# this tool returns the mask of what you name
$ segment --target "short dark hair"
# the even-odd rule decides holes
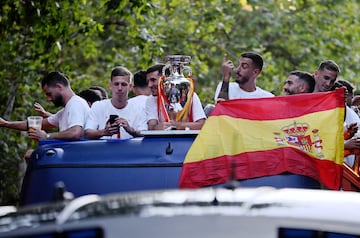
[[[98,93],[94,90],[90,89],[86,89],[86,90],[81,91],[78,95],[84,99],[88,102],[92,103],[91,104],[95,102],[96,101],[100,101],[101,99],[101,97],[99,93]]]
[[[136,87],[143,88],[148,87],[148,84],[146,78],[146,71],[142,70],[138,71],[134,74],[134,86]]]
[[[289,75],[294,75],[298,77],[301,80],[307,84],[307,92],[309,93],[313,92],[315,87],[315,83],[316,83],[314,78],[313,75],[307,72],[301,71],[291,71]]]
[[[338,88],[344,87],[342,84],[337,81],[336,81],[330,89],[329,91],[333,91]]]
[[[104,90],[106,89],[100,86],[92,86],[88,89],[95,90],[99,91],[101,95],[101,99],[106,99],[108,98],[108,94],[106,90]]]
[[[162,73],[164,66],[165,68],[165,64],[156,64],[150,67],[146,70],[146,74],[153,73],[151,72],[156,72],[156,71],[160,74],[158,75],[163,75],[163,71]]]
[[[353,93],[355,88],[354,85],[353,85],[349,82],[345,80],[339,80],[336,82],[342,86],[346,87],[348,93],[352,94]]]
[[[132,83],[133,78],[133,74],[126,68],[122,66],[118,66],[114,68],[113,69],[111,73],[111,77],[110,79],[112,82],[112,78],[118,76],[129,76],[129,82]]]
[[[263,66],[263,59],[261,55],[257,53],[251,52],[246,52],[242,54],[241,53],[241,57],[248,58],[250,58],[252,61],[255,67],[259,69],[261,73]]]
[[[50,73],[42,79],[41,84],[42,88],[44,88],[44,86],[55,87],[57,83],[61,84],[67,87],[70,83],[69,84],[69,79],[63,74],[59,72],[55,71]]]
[[[334,72],[340,73],[340,68],[337,64],[337,63],[332,60],[324,60],[326,61],[323,61],[319,64],[318,69],[318,70],[322,70],[326,69],[332,71],[336,71]]]

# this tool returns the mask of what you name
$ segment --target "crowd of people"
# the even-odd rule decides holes
[[[113,69],[110,75],[109,88],[111,92],[111,98],[104,88],[96,86],[87,89],[77,94],[72,90],[67,76],[59,72],[50,72],[41,82],[41,86],[48,100],[56,106],[63,107],[56,114],[48,113],[38,102],[34,106],[36,111],[43,117],[42,128],[29,130],[26,120],[22,121],[10,121],[0,118],[0,127],[4,127],[24,131],[28,130],[29,137],[36,140],[55,139],[67,140],[94,139],[106,139],[117,138],[124,139],[142,136],[141,131],[148,130],[166,130],[170,128],[180,130],[200,130],[218,101],[242,98],[257,98],[274,97],[275,95],[257,86],[257,78],[261,74],[264,64],[262,56],[253,52],[244,52],[241,56],[236,67],[233,62],[224,56],[222,64],[222,80],[217,86],[214,96],[214,104],[209,104],[204,109],[198,95],[194,92],[191,98],[191,107],[186,121],[166,120],[160,112],[158,85],[160,79],[163,75],[164,64],[157,64],[133,74],[127,68],[120,66]],[[360,103],[360,97],[354,97],[354,86],[346,80],[336,80],[341,71],[339,67],[333,60],[325,60],[319,64],[318,68],[312,73],[297,70],[290,72],[283,86],[283,95],[291,95],[303,93],[313,93],[330,91],[337,87],[346,87],[346,109],[345,128],[350,128],[356,132],[360,122],[356,104]],[[360,149],[360,141],[354,136],[345,140],[345,150]],[[132,89],[136,96],[129,99],[129,93]],[[58,128],[57,132],[46,132],[53,128]]]

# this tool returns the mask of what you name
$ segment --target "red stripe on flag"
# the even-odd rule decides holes
[[[227,116],[252,120],[270,120],[292,118],[301,116],[305,114],[314,113],[321,111],[329,110],[337,108],[344,108],[344,92],[344,88],[340,88],[335,91],[320,93],[302,94],[287,96],[280,96],[269,98],[245,99],[238,99],[223,101],[219,102],[211,113],[211,116]],[[338,100],[338,98],[342,98],[343,100]],[[273,113],[269,113],[270,109]],[[257,106],[250,106],[255,104]],[[238,112],[241,111],[241,114]]]
[[[237,155],[231,156],[226,155],[215,158],[203,160],[198,162],[184,163],[179,184],[179,188],[195,188],[225,183],[230,179],[233,170],[237,180],[275,175],[287,172],[310,177],[320,182],[330,189],[339,189],[341,184],[342,168],[340,165],[328,160],[323,160],[312,157],[300,150],[290,147],[284,147],[271,150],[250,152],[242,153]]]

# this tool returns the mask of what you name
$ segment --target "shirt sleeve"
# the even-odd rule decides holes
[[[64,108],[62,109],[56,113],[52,115],[47,118],[48,122],[52,125],[59,128],[59,121],[60,115],[64,113]]]
[[[146,120],[148,121],[152,119],[159,120],[157,110],[156,97],[150,96],[149,97],[146,101],[145,106]]]
[[[206,116],[204,111],[200,100],[197,94],[195,92],[193,95],[192,102],[192,106],[193,120],[194,122],[199,120],[202,119],[206,119]]]
[[[222,86],[222,82],[220,82],[217,86],[215,93],[214,100],[214,102],[216,102],[219,94]]]
[[[97,118],[98,111],[100,107],[100,103],[98,102],[94,102],[96,103],[93,103],[91,108],[90,109],[86,122],[85,126],[85,130],[90,129],[98,130],[99,128],[99,124]]]
[[[67,112],[68,128],[70,128],[77,125],[83,127],[85,126],[85,123],[88,115],[89,109],[88,105],[86,104],[85,104],[79,100],[74,100],[69,102],[70,104],[68,108],[67,107]]]

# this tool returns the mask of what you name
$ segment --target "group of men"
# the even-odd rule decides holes
[[[170,126],[179,129],[200,129],[206,118],[199,98],[195,93],[193,98],[192,111],[194,120],[185,122],[179,122],[173,121],[163,122],[157,111],[156,99],[158,94],[157,84],[162,74],[162,70],[165,64],[157,64],[145,71],[140,71],[133,75],[127,68],[120,66],[113,69],[110,76],[109,87],[111,91],[111,98],[100,100],[90,101],[86,101],[80,96],[75,94],[71,87],[67,76],[59,72],[50,72],[41,82],[42,88],[48,99],[56,106],[63,107],[61,110],[54,114],[48,113],[39,104],[35,103],[35,110],[39,111],[44,117],[42,123],[42,129],[33,129],[29,130],[26,120],[22,121],[10,121],[0,118],[0,127],[4,127],[23,131],[28,130],[28,134],[30,138],[37,140],[51,139],[72,140],[78,140],[82,138],[91,139],[102,139],[119,138],[124,139],[141,136],[141,131],[146,130],[164,129]],[[128,97],[130,90],[133,90],[137,96],[130,99]],[[50,133],[45,131],[58,127],[59,131]]]
[[[314,74],[302,71],[291,71],[288,77],[283,88],[283,95],[291,95],[303,93],[310,93],[325,92],[333,90],[338,87],[345,87],[346,97],[345,109],[344,130],[352,131],[352,137],[346,139],[344,143],[344,150],[360,150],[360,133],[357,133],[357,130],[360,125],[360,120],[359,116],[352,107],[354,101],[354,87],[346,80],[337,80],[340,70],[339,66],[332,60],[327,60],[320,63],[319,67],[315,70]],[[256,80],[262,69],[263,65],[263,61],[260,55],[248,52],[241,55],[238,66],[235,71],[236,75],[235,82],[229,82],[234,68],[233,62],[224,58],[222,66],[223,74],[222,82],[217,87],[215,95],[215,101],[220,101],[229,99],[244,98],[261,98],[274,96],[273,94],[256,86]],[[352,166],[356,157],[352,154],[345,157],[345,162]],[[209,114],[214,106],[207,106],[205,109]]]
[[[207,117],[197,94],[193,94],[191,106],[192,116],[186,121],[166,121],[159,112],[157,101],[159,96],[158,87],[159,80],[163,75],[164,64],[157,64],[144,71],[137,72],[134,76],[126,67],[116,67],[111,71],[109,86],[112,94],[111,98],[93,102],[91,107],[80,97],[74,93],[70,86],[69,79],[63,74],[59,72],[53,72],[47,75],[41,82],[42,88],[47,97],[54,105],[63,107],[60,111],[43,119],[41,130],[29,130],[29,137],[37,140],[46,139],[78,140],[84,137],[88,139],[120,138],[124,139],[140,136],[142,130],[161,130],[172,128],[180,130],[187,129],[200,130]],[[234,69],[234,64],[224,56],[222,67],[222,80],[218,85],[215,92],[215,102],[231,99],[242,98],[250,98],[273,97],[273,94],[258,87],[255,82],[263,69],[263,59],[258,53],[246,52],[241,55],[238,66]],[[313,75],[307,72],[297,71],[291,72],[284,86],[284,95],[289,95],[302,93],[323,92],[331,90],[341,70],[334,61],[328,60],[321,63]],[[28,130],[26,121],[7,121],[0,117],[0,126],[20,130]],[[130,100],[128,94],[131,89],[138,95]],[[59,128],[58,132],[47,133],[46,131],[55,127]],[[235,72],[235,82],[230,82],[233,72]]]

